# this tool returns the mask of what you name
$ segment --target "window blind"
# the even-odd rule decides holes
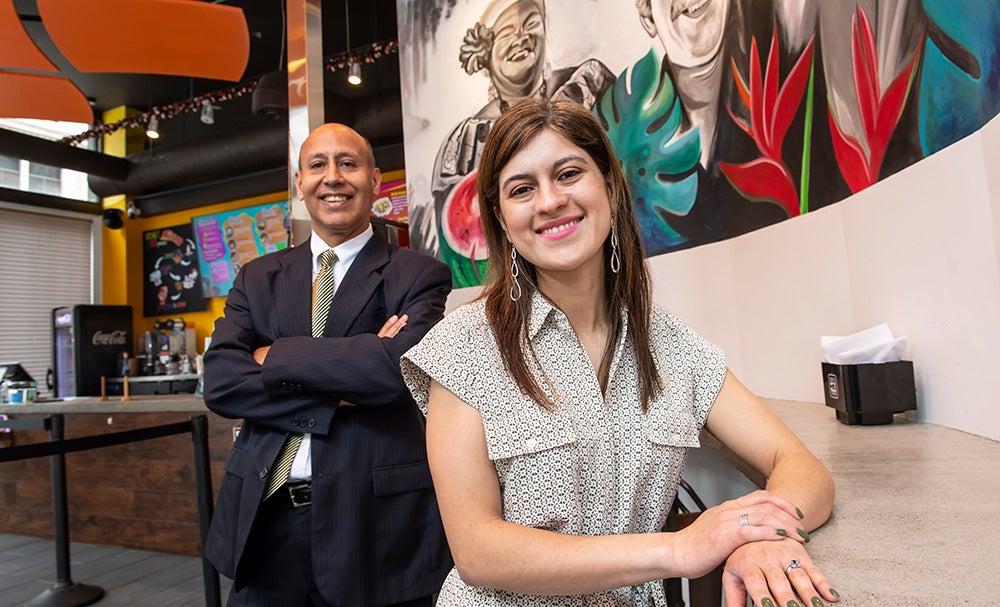
[[[59,214],[21,210],[11,205],[0,207],[0,362],[19,361],[39,384],[39,393],[49,395],[46,385],[46,372],[52,365],[52,309],[59,306],[93,303],[94,283],[96,220],[90,216]]]

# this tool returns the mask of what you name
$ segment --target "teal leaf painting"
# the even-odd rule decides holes
[[[629,79],[624,71],[605,94],[595,109],[620,160],[633,193],[633,202],[648,254],[654,256],[686,241],[662,219],[662,214],[686,215],[694,204],[698,187],[697,168],[701,150],[699,130],[695,128],[678,135],[684,112],[670,76],[661,66],[657,53],[651,50],[632,67]]]

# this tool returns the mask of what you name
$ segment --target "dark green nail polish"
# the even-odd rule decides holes
[[[798,529],[797,532],[807,543],[810,541],[810,535],[806,532],[804,530]]]
[[[794,600],[790,600],[786,605],[788,606],[786,607],[800,607],[799,603],[798,602]]]
[[[774,604],[770,598],[764,597],[761,601],[761,607],[775,607]]]
[[[787,536],[787,534],[786,530],[779,528],[776,530],[777,535],[782,536]]]
[[[804,514],[802,512],[799,508],[796,508],[796,512],[800,520],[804,518]]]
[[[823,601],[818,597],[813,597],[811,600],[813,607],[825,607]]]
[[[839,599],[840,597],[839,593],[834,589],[833,588],[829,588],[829,593]]]

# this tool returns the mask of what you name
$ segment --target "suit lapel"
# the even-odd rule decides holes
[[[350,327],[369,301],[374,292],[382,282],[381,270],[390,260],[391,248],[381,237],[374,235],[361,251],[346,274],[333,299],[324,332],[324,337],[337,337],[346,335]]]
[[[311,335],[312,262],[310,245],[308,241],[294,248],[280,260],[274,270],[275,275],[268,283],[273,290],[273,297],[275,302],[274,317],[270,320],[277,329],[277,336],[292,336]]]

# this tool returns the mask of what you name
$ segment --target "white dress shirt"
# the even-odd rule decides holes
[[[373,236],[373,229],[370,224],[364,232],[333,248],[337,258],[333,266],[334,282],[334,295],[340,286],[349,269],[360,252]],[[311,480],[311,433],[306,433],[293,461],[289,477],[289,481]],[[320,255],[330,248],[313,230],[310,241],[313,263],[312,278],[314,282],[321,265]]]

